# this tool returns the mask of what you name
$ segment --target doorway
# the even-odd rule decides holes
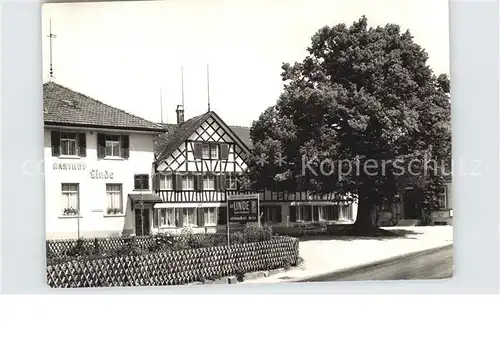
[[[148,235],[150,234],[150,222],[149,209],[135,209],[135,224],[136,234],[137,236]],[[141,219],[141,211],[143,215],[143,219]]]
[[[403,198],[403,219],[421,219],[421,214],[423,195],[420,189],[414,188],[409,188],[405,190]]]

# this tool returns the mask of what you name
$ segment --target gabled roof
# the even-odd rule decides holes
[[[43,84],[44,108],[44,121],[45,125],[60,125],[82,127],[111,128],[143,131],[159,132],[164,129],[159,125],[106,104],[53,82]]]
[[[223,120],[213,111],[209,111],[201,115],[192,118],[184,122],[179,125],[175,124],[161,124],[164,129],[164,134],[156,137],[155,142],[155,153],[157,156],[157,163],[165,159],[173,152],[209,118],[212,117],[222,126],[226,128],[228,133],[232,134],[233,139],[246,151],[250,151],[249,145],[241,140],[240,136],[231,127],[227,126]]]

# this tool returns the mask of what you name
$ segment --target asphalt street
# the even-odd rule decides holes
[[[341,281],[378,280],[399,280],[434,279],[451,278],[453,275],[453,247],[450,245],[445,247],[426,251],[422,253],[413,254],[400,258],[389,260],[373,265],[369,265],[342,272],[332,273],[301,280],[301,282]]]

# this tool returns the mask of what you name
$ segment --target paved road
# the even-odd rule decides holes
[[[378,265],[359,268],[350,271],[328,274],[314,277],[301,281],[305,282],[336,281],[371,280],[393,280],[416,279],[430,279],[451,278],[453,275],[453,249],[451,245],[437,249],[429,250],[423,253],[411,255],[403,258],[387,261]]]

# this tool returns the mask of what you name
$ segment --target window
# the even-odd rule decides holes
[[[216,225],[217,221],[217,215],[216,217],[217,209],[215,208],[205,208],[203,209],[204,213],[204,224],[207,225]]]
[[[205,159],[209,159],[210,157],[210,148],[209,144],[202,144],[202,158]]]
[[[170,174],[161,174],[160,177],[160,189],[163,190],[172,190],[173,188],[173,176]]]
[[[107,208],[105,213],[109,215],[114,214],[119,214],[123,213],[122,202],[122,184],[106,184],[106,204]]]
[[[213,159],[219,159],[219,148],[217,144],[210,144],[210,158]]]
[[[79,184],[69,183],[62,183],[62,211],[64,216],[76,216],[79,212]]]
[[[139,174],[134,176],[134,189],[137,190],[148,190],[149,188],[149,175],[147,174]]]
[[[338,220],[338,215],[339,213],[338,206],[328,205],[324,205],[326,206],[318,206],[318,220],[321,221],[331,221]]]
[[[176,225],[174,216],[175,212],[174,208],[164,208],[160,209],[157,209],[157,222],[153,223],[158,227],[173,227]]]
[[[68,156],[76,156],[77,154],[77,134],[73,133],[61,132],[60,141],[61,155]]]
[[[196,221],[195,208],[184,208],[183,210],[182,208],[183,214],[183,225],[186,226],[192,225],[196,225]]]
[[[282,221],[281,214],[281,206],[277,205],[279,206],[262,206],[261,210],[260,211],[263,216],[262,217],[262,221],[265,223],[278,223]]]
[[[229,190],[236,190],[237,188],[237,179],[235,175],[231,174],[227,174],[226,177],[226,188]]]
[[[182,189],[185,190],[194,190],[194,176],[192,175],[184,175],[182,178]]]
[[[297,219],[300,221],[305,221],[307,222],[312,221],[312,207],[310,206],[304,205],[306,206],[298,206],[297,215]]]
[[[216,143],[201,142],[197,142],[194,146],[194,157],[197,159],[219,159],[220,155],[219,154],[219,145]],[[225,155],[229,152],[225,152],[224,155]],[[223,150],[226,151],[226,148]]]
[[[205,175],[203,178],[203,189],[206,190],[214,190],[215,188],[215,176],[211,175]]]
[[[438,208],[441,209],[446,209],[447,206],[446,201],[446,187],[441,187],[439,193],[438,191],[437,198]]]
[[[339,219],[343,220],[350,219],[351,219],[352,215],[351,206],[349,205],[339,205]]]
[[[119,157],[120,155],[120,135],[107,135],[105,136],[106,156],[114,156]]]

